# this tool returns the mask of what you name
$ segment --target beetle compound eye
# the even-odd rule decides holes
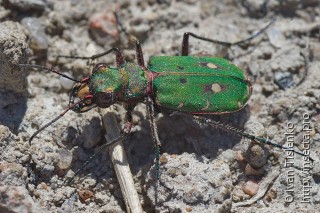
[[[87,99],[83,102],[87,105],[88,105],[92,104],[92,100],[91,99]]]
[[[100,63],[96,65],[93,69],[92,74],[93,74],[100,71],[100,72],[106,70],[106,68],[109,66],[105,63]]]

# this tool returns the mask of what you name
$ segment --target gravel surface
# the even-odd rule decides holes
[[[110,159],[106,152],[99,155],[79,174],[71,184],[65,184],[89,157],[96,153],[104,142],[105,131],[102,126],[99,110],[95,109],[83,114],[69,113],[41,133],[29,145],[28,140],[33,133],[68,107],[70,84],[56,75],[43,70],[21,69],[14,66],[19,63],[33,63],[51,67],[79,79],[89,75],[93,67],[86,60],[57,58],[57,55],[91,56],[117,46],[123,51],[128,61],[136,61],[134,48],[126,35],[118,30],[113,10],[117,11],[122,23],[129,33],[140,40],[146,62],[151,55],[179,55],[183,32],[191,32],[214,39],[233,42],[249,37],[276,17],[276,21],[264,34],[245,44],[229,48],[190,38],[190,55],[205,55],[225,57],[248,73],[253,84],[253,93],[247,107],[238,112],[228,115],[207,117],[229,124],[279,144],[292,143],[296,149],[309,154],[315,161],[312,166],[306,158],[296,155],[292,159],[290,153],[274,147],[252,144],[250,140],[241,138],[231,133],[195,123],[191,117],[178,114],[158,113],[157,118],[159,136],[162,143],[161,164],[161,185],[156,189],[154,159],[155,155],[146,107],[142,102],[133,111],[133,131],[125,143],[126,152],[144,212],[320,212],[320,167],[319,163],[320,141],[320,4],[318,0],[261,1],[253,0],[198,1],[190,0],[107,1],[103,0],[90,1],[78,0],[64,1],[42,0],[0,0],[0,67],[0,212],[125,212],[125,207],[121,191]],[[115,56],[108,55],[95,62],[105,62],[115,67]],[[116,105],[119,122],[123,123],[125,111],[121,105]]]

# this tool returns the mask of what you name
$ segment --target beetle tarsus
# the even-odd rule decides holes
[[[212,120],[207,118],[197,116],[193,116],[195,120],[201,123],[204,123],[223,130],[230,131],[238,135],[249,139],[259,143],[262,143],[270,145],[284,150],[288,150],[293,152],[299,155],[304,157],[308,157],[311,161],[314,161],[311,157],[301,152],[297,151],[292,148],[291,148],[274,143],[266,139],[262,138],[249,134],[244,131],[229,125],[221,123],[222,122]]]

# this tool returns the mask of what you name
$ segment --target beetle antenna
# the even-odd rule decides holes
[[[216,127],[223,130],[229,130],[236,134],[254,141],[260,143],[268,144],[273,146],[284,150],[291,151],[299,155],[304,157],[308,157],[312,162],[314,161],[310,156],[298,151],[294,150],[293,148],[284,146],[274,143],[269,140],[252,135],[244,131],[229,125],[221,123],[222,122],[212,120],[207,118],[197,116],[193,116],[195,119],[196,120],[202,123],[208,124],[214,127]]]
[[[115,11],[113,11],[114,17],[115,15],[117,25],[120,27],[120,31],[124,33],[126,36],[130,37],[129,33],[127,32],[121,21],[117,12]]]
[[[33,133],[29,140],[29,145],[31,145],[31,142],[36,135],[38,135],[38,134],[49,126],[53,124],[54,123],[64,115],[59,114],[61,115],[59,115],[55,118],[43,126],[35,132]]]
[[[65,115],[63,114],[67,114],[65,113],[71,109],[72,108],[68,108],[65,110],[56,117],[46,124],[39,129],[34,133],[32,135],[29,140],[29,145],[31,145],[31,142],[36,135],[38,135],[38,134],[49,126],[56,122],[58,120],[63,116]]]
[[[41,65],[27,64],[17,64],[16,66],[20,67],[24,67],[35,68],[44,70],[52,72],[61,76],[75,82],[79,82],[81,81],[72,78],[64,74],[57,71],[52,68],[49,68]]]
[[[32,135],[29,140],[29,145],[31,145],[31,141],[33,140],[36,135],[37,135],[42,131],[54,123],[67,113],[68,111],[72,109],[77,105],[83,101],[85,99],[82,99],[77,102],[68,106],[68,108],[67,108],[61,113],[56,117],[46,124],[39,129],[34,133]]]

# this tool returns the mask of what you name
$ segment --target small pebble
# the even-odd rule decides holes
[[[89,176],[87,178],[83,180],[82,184],[85,186],[87,186],[91,188],[95,187],[97,183],[96,178],[92,176],[93,177]]]
[[[32,10],[42,10],[47,6],[46,1],[40,0],[8,0],[9,6],[17,8],[23,11]]]
[[[102,129],[101,122],[99,117],[93,117],[88,121],[88,125],[85,126],[83,130],[84,133],[85,131],[85,134],[83,134],[84,144],[83,142],[83,147],[87,149],[91,148],[98,144],[102,136]]]
[[[204,195],[198,190],[194,188],[188,191],[189,192],[184,193],[183,200],[184,198],[185,203],[190,204],[200,203],[203,199],[205,197],[203,197]]]
[[[45,165],[41,172],[43,174],[48,176],[51,175],[51,174],[54,170],[55,169],[54,166],[50,165]]]
[[[159,160],[161,164],[165,164],[169,161],[168,160],[165,156],[161,156],[159,159]]]
[[[277,197],[277,190],[273,188],[271,188],[267,193],[264,199],[268,202],[270,202]]]
[[[2,141],[10,136],[10,131],[8,127],[0,124],[0,137]]]
[[[254,145],[250,146],[246,153],[246,161],[254,168],[259,168],[261,167],[267,163],[267,159],[269,155],[269,153],[267,149],[261,146],[256,144],[257,145]]]
[[[48,188],[47,184],[43,182],[41,182],[38,186],[38,188],[43,188],[41,189],[47,190]]]
[[[261,0],[243,0],[242,3],[243,4],[247,6],[248,14],[250,14],[250,16],[257,17],[263,17],[264,15],[263,5],[265,1]]]
[[[42,50],[46,50],[48,47],[48,42],[47,37],[44,31],[44,29],[41,23],[38,18],[34,18],[28,17],[27,18],[23,18],[21,22],[24,27],[27,28],[30,34],[30,38],[31,42],[30,41],[30,46],[32,49],[37,51]]]
[[[243,156],[243,152],[239,150],[240,151],[236,151],[235,156],[236,160],[240,163],[244,163],[245,161],[245,157]]]
[[[72,88],[75,83],[75,82],[66,78],[62,76],[60,76],[59,79],[61,85],[64,89],[68,90],[72,89]],[[66,72],[62,73],[64,74],[71,78],[75,78],[72,75],[72,74]]]
[[[188,171],[185,169],[181,169],[181,173],[184,177],[185,176],[188,174]]]
[[[264,85],[262,88],[263,95],[264,94],[268,96],[270,95],[274,92],[275,88],[274,85],[270,84],[266,84],[268,85]]]
[[[250,180],[246,182],[243,187],[243,191],[247,194],[252,197],[252,196],[256,195],[259,189],[259,187],[258,183],[254,182]]]
[[[90,29],[91,32],[93,37],[98,44],[106,46],[113,46],[119,39],[120,35],[117,27],[116,18],[114,14],[111,10],[105,10],[99,13],[95,13],[91,16],[89,21]]]
[[[92,191],[88,190],[80,190],[78,193],[81,200],[83,202],[87,201],[89,199],[94,197],[94,195]]]
[[[41,195],[39,191],[35,191],[33,194],[35,198],[39,198]]]
[[[189,164],[189,160],[185,159],[183,159],[182,158],[181,163],[184,167],[188,168],[190,163]]]
[[[110,183],[109,185],[109,189],[110,191],[114,191],[116,189],[116,185],[114,183]]]
[[[70,166],[72,162],[73,156],[71,152],[65,149],[59,149],[58,151],[59,157],[59,161],[57,165],[60,169],[68,169]]]
[[[167,171],[170,176],[173,177],[177,176],[177,169],[173,168],[169,168],[168,171]]]
[[[45,152],[50,153],[51,153],[55,150],[52,149],[52,147],[47,146],[44,148]]]
[[[192,210],[192,208],[190,207],[186,207],[186,212],[191,212]]]
[[[294,86],[295,84],[293,80],[293,76],[290,72],[280,71],[276,71],[274,75],[275,79],[275,83],[282,89],[286,89]]]
[[[283,35],[281,31],[275,28],[272,28],[266,31],[266,32],[269,38],[270,43],[275,47],[280,48],[282,47],[285,41],[285,37]]]
[[[244,196],[245,196],[244,191],[240,189],[237,189],[233,191],[232,200],[238,202],[242,200],[243,200]]]

